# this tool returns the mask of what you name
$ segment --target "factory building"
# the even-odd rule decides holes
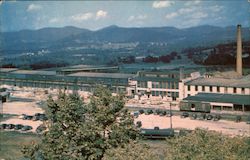
[[[24,87],[51,88],[63,88],[72,90],[75,89],[90,91],[97,85],[102,85],[108,87],[111,91],[115,93],[119,92],[125,92],[128,85],[129,78],[134,76],[133,74],[113,73],[109,73],[87,72],[81,72],[64,75],[59,74],[55,71],[30,70],[7,69],[2,68],[0,71],[0,84],[4,84],[17,86]]]
[[[236,70],[234,71],[221,73],[205,74],[202,76],[198,74],[192,76],[188,78],[181,80],[179,84],[180,92],[180,100],[181,98],[180,107],[184,110],[196,110],[196,108],[201,108],[207,106],[211,109],[218,110],[243,111],[250,111],[250,75],[246,76],[242,76],[242,52],[241,31],[241,27],[239,24],[237,27],[237,41],[236,64]]]
[[[128,90],[128,94],[130,95],[145,96],[148,98],[160,97],[163,98],[175,101],[179,99],[179,83],[180,77],[189,77],[190,73],[186,72],[185,74],[176,70],[164,70],[166,71],[158,72],[154,72],[144,71],[138,72],[136,76],[130,80],[130,86]]]

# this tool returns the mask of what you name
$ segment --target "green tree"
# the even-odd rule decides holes
[[[195,131],[185,136],[172,138],[167,140],[165,152],[165,159],[168,160],[250,160],[250,137],[231,137],[223,135],[217,132],[208,131],[206,130],[196,129]]]
[[[50,97],[47,102],[48,108],[47,114],[49,118],[48,127],[48,131],[42,135],[42,143],[24,147],[23,152],[26,157],[33,159],[37,159],[40,157],[43,159],[77,160],[78,159],[102,159],[106,151],[126,144],[130,142],[130,140],[137,140],[138,132],[134,126],[132,118],[128,110],[124,108],[123,96],[112,96],[108,90],[104,88],[98,88],[96,90],[91,98],[90,103],[84,104],[81,99],[77,94],[66,95],[65,93],[60,92],[57,100],[54,100]]]
[[[130,160],[159,160],[160,158],[156,153],[155,155],[155,151],[147,145],[142,143],[136,143],[132,141],[131,142],[122,146],[115,148],[107,150],[103,159],[104,160],[125,160],[123,159]]]

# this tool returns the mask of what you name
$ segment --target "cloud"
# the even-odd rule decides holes
[[[166,15],[165,18],[167,19],[171,19],[178,16],[186,14],[188,14],[195,11],[195,9],[193,8],[180,8],[180,9],[176,11],[178,12],[173,12]]]
[[[133,15],[129,17],[128,20],[129,21],[141,21],[147,19],[147,15],[139,15],[135,16]]]
[[[96,19],[98,19],[107,17],[108,12],[101,10],[100,10],[96,12]]]
[[[168,14],[164,17],[167,19],[171,19],[179,15],[178,14],[177,12],[173,12]]]
[[[57,18],[53,18],[49,20],[49,23],[58,23],[60,20]]]
[[[194,11],[194,8],[182,8],[178,10],[178,13],[181,14],[186,14]]]
[[[192,14],[192,18],[195,19],[200,19],[205,18],[209,15],[207,13],[201,12],[194,12],[196,13]]]
[[[30,12],[40,10],[42,9],[42,6],[41,5],[31,4],[27,7],[26,11]]]
[[[92,15],[94,14],[90,12],[86,12],[88,13],[78,14],[71,16],[71,19],[74,21],[79,22],[91,19],[91,17],[92,19],[94,15]]]
[[[189,1],[184,4],[184,5],[188,6],[197,5],[201,3],[201,1],[200,0],[196,0],[194,1]]]
[[[173,1],[154,1],[152,5],[153,8],[166,8],[171,6],[174,5],[175,2]]]
[[[216,6],[211,6],[210,9],[212,12],[220,12],[224,7],[223,6],[215,5]]]

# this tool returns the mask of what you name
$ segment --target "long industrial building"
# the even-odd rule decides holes
[[[10,69],[0,68],[0,84],[4,84],[17,86],[21,86],[45,88],[57,88],[76,89],[90,91],[97,85],[101,85],[105,86],[109,88],[114,92],[126,92],[126,88],[128,85],[129,78],[134,76],[133,74],[111,73],[86,72],[80,72],[68,74],[67,75],[58,73],[55,71],[28,70]]]

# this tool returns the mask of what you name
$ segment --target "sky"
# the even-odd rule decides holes
[[[38,29],[46,27],[55,27],[74,26],[93,30],[97,30],[111,25],[115,25],[123,27],[150,27],[171,26],[179,28],[186,28],[200,25],[229,26],[240,24],[245,27],[250,27],[250,0],[189,0],[153,1],[154,0],[126,1],[119,0],[111,1],[59,1],[8,1],[0,2],[0,29],[5,32],[8,31],[16,31],[24,29]]]

